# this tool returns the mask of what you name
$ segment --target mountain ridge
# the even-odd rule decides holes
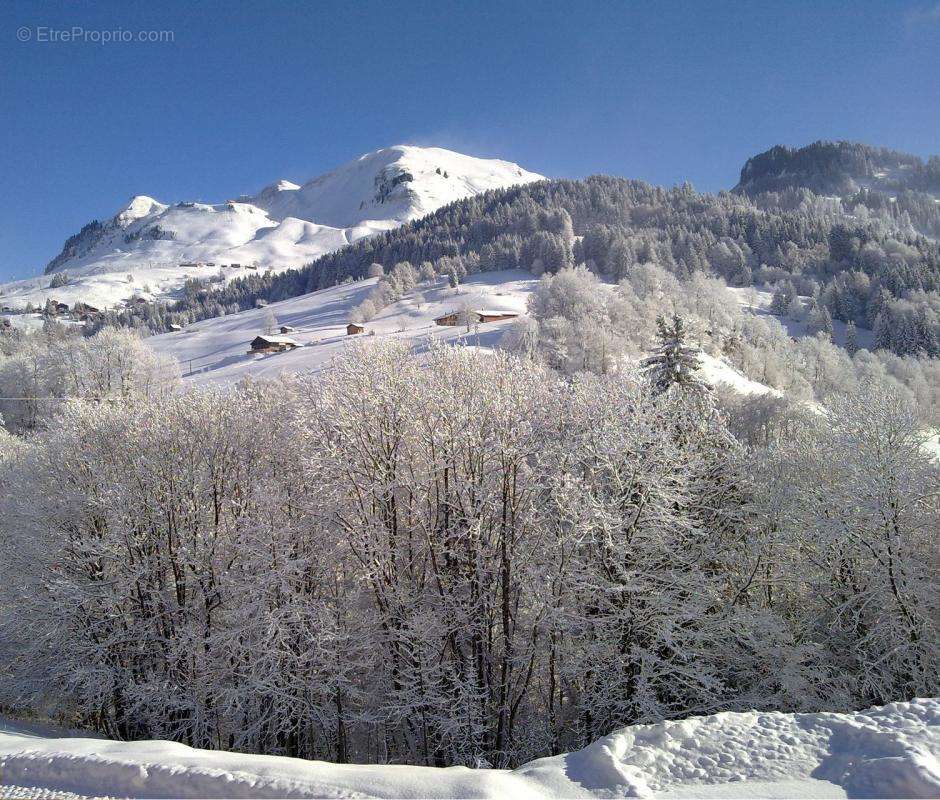
[[[302,184],[279,178],[256,193],[217,203],[187,202],[168,204],[146,194],[135,195],[107,220],[93,220],[66,241],[61,251],[46,266],[43,276],[5,285],[5,306],[40,305],[52,296],[69,304],[80,301],[106,307],[138,295],[149,299],[174,295],[190,277],[210,277],[206,270],[228,269],[225,278],[258,268],[278,270],[298,267],[340,247],[423,216],[455,200],[492,189],[544,179],[508,160],[475,158],[441,148],[397,145],[368,153]]]
[[[753,196],[762,192],[804,188],[823,195],[850,196],[863,189],[893,194],[906,190],[940,195],[940,156],[924,158],[897,150],[844,140],[834,141],[818,140],[808,145],[794,148],[778,144],[748,159],[742,168],[739,181],[732,191]]]

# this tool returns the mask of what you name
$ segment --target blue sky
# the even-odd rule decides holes
[[[58,252],[65,238],[93,218],[106,218],[135,193],[149,194],[165,202],[187,199],[214,201],[260,188],[280,176],[301,182],[362,153],[395,143],[434,144],[477,155],[506,158],[547,175],[573,177],[606,172],[668,185],[687,180],[703,191],[731,187],[745,158],[778,143],[801,145],[820,138],[857,140],[926,155],[940,151],[940,2],[631,2],[274,2],[166,2],[30,3],[5,0],[0,15],[0,279],[33,275]],[[173,42],[129,42],[41,41],[75,25],[86,31],[171,31]]]

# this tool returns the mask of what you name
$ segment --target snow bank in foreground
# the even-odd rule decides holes
[[[940,797],[940,699],[923,699],[850,714],[725,713],[681,721],[624,728],[578,752],[537,760],[514,771],[388,766],[340,765],[294,759],[195,750],[175,743],[153,741],[126,743],[91,739],[47,738],[0,726],[0,796],[16,798],[113,796],[118,797],[465,797],[559,798],[566,797],[816,797]]]

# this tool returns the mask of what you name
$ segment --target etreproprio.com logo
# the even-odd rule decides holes
[[[81,26],[73,26],[69,28],[58,28],[51,26],[20,26],[16,32],[16,37],[21,42],[54,43],[85,43],[98,44],[127,43],[171,43],[175,41],[175,32],[166,30],[132,30],[120,28],[112,29],[87,29]]]

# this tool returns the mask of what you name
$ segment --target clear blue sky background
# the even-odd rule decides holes
[[[820,138],[857,140],[925,155],[940,152],[940,0],[884,2],[601,2],[274,2],[21,2],[4,0],[0,13],[0,279],[32,275],[58,252],[65,238],[93,218],[107,218],[134,193],[150,194],[165,202],[187,199],[218,201],[283,177],[300,182],[368,151],[399,142],[445,146],[475,155],[503,157],[550,176],[623,175],[666,185],[688,180],[703,191],[731,187],[745,158],[778,143],[801,145]],[[173,31],[173,43],[36,42],[42,27]],[[18,41],[20,27],[27,28],[32,41]]]

